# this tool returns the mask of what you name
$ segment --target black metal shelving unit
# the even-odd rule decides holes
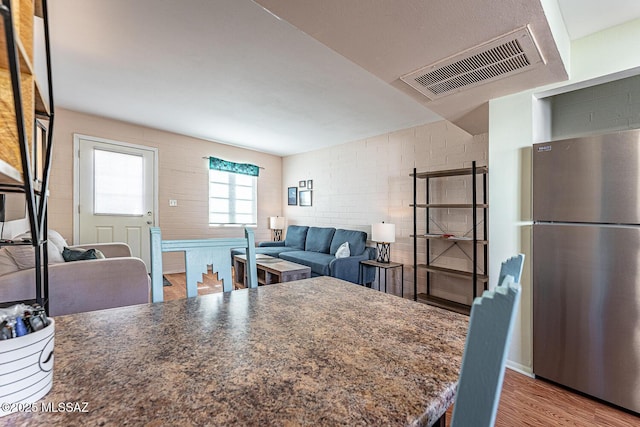
[[[16,27],[13,22],[17,14],[12,14],[11,0],[2,0],[0,7],[1,23],[4,28],[0,30],[6,52],[2,51],[0,55],[7,55],[1,61],[0,67],[7,69],[11,80],[11,94],[2,93],[5,104],[12,104],[14,109],[16,131],[22,171],[15,169],[5,162],[0,171],[0,193],[24,193],[31,237],[31,241],[15,241],[0,239],[0,246],[29,245],[34,246],[36,301],[48,311],[48,293],[47,216],[48,188],[52,154],[54,115],[54,107],[51,70],[49,23],[46,0],[35,0],[32,13],[43,20],[44,52],[45,57],[48,101],[41,95],[34,69],[16,32]],[[23,72],[33,76],[33,113],[34,123],[25,120],[25,110],[21,82]],[[32,147],[29,146],[28,133],[32,131]],[[41,164],[34,170],[37,155]],[[3,145],[15,142],[3,140]],[[11,126],[12,124],[0,123],[0,126]],[[16,302],[3,302],[3,306]],[[9,95],[14,99],[8,100]]]
[[[487,193],[487,185],[488,167],[477,167],[475,160],[470,168],[423,172],[418,172],[415,168],[412,174],[414,191],[413,200],[413,220],[414,266],[414,300],[422,302],[465,314],[469,314],[471,306],[432,295],[431,290],[431,275],[438,275],[450,276],[470,280],[472,287],[472,296],[474,300],[478,295],[478,283],[482,283],[486,291],[487,287],[488,243],[487,239],[488,231],[487,216],[488,212]],[[471,176],[472,199],[470,203],[432,203],[431,184],[433,179],[452,177],[458,176]],[[472,221],[471,238],[466,233],[462,236],[457,236],[445,233],[441,230],[436,233],[431,233],[431,217],[430,213],[432,209],[443,209],[472,210]],[[461,270],[433,265],[433,261],[444,254],[450,249],[457,246],[471,260],[472,266],[471,271]],[[445,241],[450,244],[436,256],[432,258],[431,249],[431,241],[436,239]],[[422,179],[426,180],[425,203],[418,203],[417,179]],[[418,270],[426,271],[426,293],[418,293]],[[418,234],[418,210],[423,210],[425,214],[425,234]],[[426,251],[426,261],[420,264],[418,260],[418,243],[423,239]],[[482,201],[478,202],[477,185],[478,176],[482,176]],[[479,238],[478,227],[478,214],[480,210],[482,217],[482,238]],[[478,273],[479,247],[483,252],[482,261],[483,265],[482,271]],[[463,247],[471,247],[472,256],[468,255]]]

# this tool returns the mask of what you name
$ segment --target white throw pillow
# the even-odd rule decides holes
[[[348,242],[344,242],[337,250],[335,254],[336,258],[342,258],[349,257],[350,255],[350,251],[349,244]]]
[[[61,254],[64,248],[68,246],[67,242],[66,241],[57,231],[53,230],[48,230],[48,246],[51,246],[51,244],[55,245],[55,246],[60,254]],[[64,261],[59,261],[62,262]]]

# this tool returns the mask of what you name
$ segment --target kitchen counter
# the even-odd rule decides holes
[[[37,405],[38,413],[19,412],[5,416],[0,421],[9,425],[146,425],[150,426],[173,425],[430,425],[441,417],[454,398],[468,323],[466,316],[400,298],[329,277],[318,277],[310,279],[187,299],[56,317],[55,355],[53,389]],[[41,412],[61,404],[77,412]]]

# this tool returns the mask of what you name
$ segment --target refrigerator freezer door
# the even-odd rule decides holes
[[[533,286],[534,302],[534,370],[535,374],[636,412],[640,411],[640,227],[543,224],[534,224]]]
[[[640,131],[633,130],[594,137],[569,139],[533,145],[533,215],[535,221],[581,222],[620,224],[640,224]]]

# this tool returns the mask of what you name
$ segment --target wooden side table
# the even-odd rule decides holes
[[[387,274],[388,270],[397,268],[401,268],[401,295],[403,298],[404,280],[404,267],[402,263],[393,262],[385,263],[379,262],[375,260],[365,260],[360,262],[359,269],[360,267],[359,275],[363,283],[360,284],[365,285],[364,280],[364,267],[367,266],[375,267],[377,270],[377,275],[379,287],[380,289],[380,285],[381,277],[380,270],[383,269],[384,271],[385,282],[384,280],[385,293],[387,293]]]

